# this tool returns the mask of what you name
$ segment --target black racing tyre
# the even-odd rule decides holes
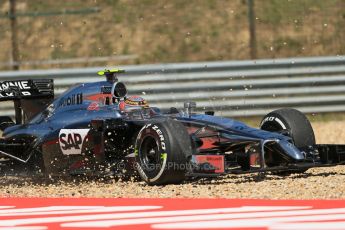
[[[266,115],[261,122],[260,127],[263,130],[274,132],[285,133],[292,138],[293,143],[297,148],[302,149],[315,145],[315,138],[313,130],[311,125],[309,121],[305,115],[299,111],[295,109],[288,108],[284,108],[273,111]],[[308,169],[301,169],[297,170],[293,170],[274,172],[274,174],[281,175],[287,175],[294,172],[301,173],[305,172]]]
[[[186,171],[188,166],[188,162],[192,154],[192,146],[191,139],[184,125],[177,121],[169,118],[162,118],[160,119],[156,119],[147,124],[140,130],[136,140],[134,152],[135,152],[136,168],[141,178],[149,185],[157,185],[177,183],[182,182],[185,178]]]
[[[7,116],[0,116],[0,130],[3,131],[8,127],[15,125],[15,124],[11,118]]]
[[[263,130],[277,132],[287,131],[288,135],[293,139],[294,145],[298,148],[303,148],[315,145],[315,138],[313,130],[311,125],[309,121],[305,115],[299,111],[295,109],[287,108],[279,109],[271,112],[265,116],[261,122],[260,127]]]

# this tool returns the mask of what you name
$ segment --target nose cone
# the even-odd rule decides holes
[[[299,150],[296,146],[289,142],[284,140],[279,140],[278,142],[279,146],[283,149],[284,153],[286,154],[295,160],[304,160],[305,158],[304,154]]]

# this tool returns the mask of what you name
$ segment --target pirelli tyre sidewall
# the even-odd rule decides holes
[[[135,147],[136,168],[141,178],[150,185],[157,185],[173,183],[179,183],[184,180],[186,171],[188,166],[187,164],[187,160],[191,154],[191,140],[186,130],[182,124],[177,121],[170,119],[165,119],[160,121],[154,121],[147,124],[140,130],[136,140]]]
[[[285,108],[283,109],[279,109],[271,112],[264,117],[260,125],[260,128],[267,131],[275,132],[279,132],[283,130],[287,130],[294,143],[295,146],[299,148],[304,148],[308,146],[312,146],[315,145],[315,138],[313,130],[311,125],[309,121],[305,115],[301,112],[295,109],[289,108]]]

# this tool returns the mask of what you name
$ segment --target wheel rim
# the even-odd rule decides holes
[[[150,170],[154,170],[154,169],[156,165],[161,163],[160,161],[160,157],[159,144],[158,144],[156,139],[152,136],[148,136],[143,139],[139,152],[140,150],[141,160],[143,165],[146,169]]]

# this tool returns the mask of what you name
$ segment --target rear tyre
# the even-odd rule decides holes
[[[186,171],[188,166],[187,164],[192,154],[192,148],[191,139],[184,126],[178,121],[168,118],[164,118],[160,119],[157,119],[146,125],[140,130],[135,145],[136,168],[141,178],[149,185],[158,185],[176,183],[182,182],[185,178]]]
[[[301,149],[305,149],[309,147],[315,145],[315,136],[311,125],[309,121],[305,115],[299,111],[295,109],[287,108],[279,109],[271,112],[264,117],[259,127],[263,130],[274,132],[282,133],[291,137],[294,144],[297,148]],[[297,170],[280,172],[277,174],[286,174],[294,172],[304,172],[308,169]]]

